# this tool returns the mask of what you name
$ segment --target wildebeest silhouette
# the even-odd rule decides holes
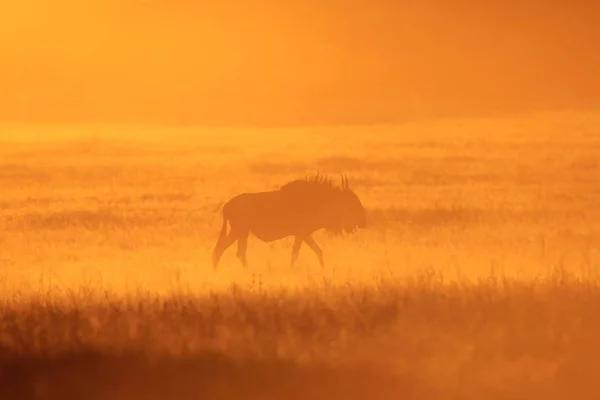
[[[302,242],[306,243],[317,255],[320,265],[324,268],[323,252],[311,236],[312,233],[320,229],[325,229],[336,234],[353,233],[357,228],[366,228],[366,212],[357,195],[350,189],[347,177],[342,175],[340,187],[333,184],[331,180],[325,176],[317,174],[293,181],[281,186],[278,190],[238,194],[222,206],[223,223],[218,240],[212,254],[213,267],[216,268],[224,251],[237,240],[237,255],[243,266],[247,267],[246,253],[248,237],[250,232],[263,241],[270,242],[289,236],[295,236],[291,259],[292,266],[296,262]],[[231,228],[227,233],[228,222]]]

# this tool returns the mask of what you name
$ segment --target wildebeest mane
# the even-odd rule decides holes
[[[295,187],[300,184],[308,190],[312,189],[318,191],[322,191],[324,190],[333,193],[339,192],[343,190],[341,186],[336,186],[331,178],[323,174],[315,173],[316,174],[306,175],[305,177],[291,181],[279,187],[280,191],[289,189]]]

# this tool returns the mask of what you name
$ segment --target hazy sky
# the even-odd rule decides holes
[[[600,106],[600,8],[591,1],[504,1],[296,0],[210,1],[189,0],[21,0],[0,5],[0,120],[63,121],[85,120],[246,124],[383,122],[430,115],[477,114],[493,112]]]

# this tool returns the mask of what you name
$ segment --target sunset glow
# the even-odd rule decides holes
[[[244,125],[389,122],[424,117],[531,111],[597,106],[600,101],[600,57],[595,45],[600,41],[600,10],[591,2],[512,2],[493,5],[489,2],[432,0],[421,2],[373,1],[222,2],[147,0],[92,0],[84,2],[69,0],[27,0],[7,3],[0,17],[0,44],[4,54],[0,66],[1,120],[62,121],[79,120]]]
[[[292,400],[482,399],[575,400],[600,398],[597,372],[600,368],[600,108],[600,6],[591,1],[378,0],[216,1],[180,0],[4,0],[0,6],[0,400],[195,400],[199,399]]]

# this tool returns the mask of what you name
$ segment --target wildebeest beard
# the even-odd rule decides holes
[[[325,230],[330,234],[337,236],[341,236],[345,234],[352,234],[356,232],[358,228],[358,224],[354,222],[352,216],[345,215],[341,215],[335,220],[331,222],[333,222],[330,227],[325,227]]]

